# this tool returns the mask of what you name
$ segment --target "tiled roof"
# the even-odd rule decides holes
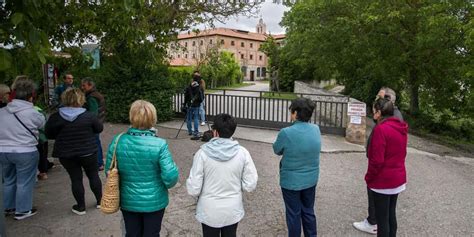
[[[178,35],[178,39],[187,39],[206,36],[210,36],[219,35],[237,38],[253,40],[260,41],[265,41],[268,35],[266,34],[260,34],[252,32],[234,29],[226,28],[213,28],[215,29],[204,30],[199,32],[198,34],[194,32],[180,34]],[[279,35],[273,35],[276,39],[283,38],[285,37],[284,33]],[[280,37],[276,38],[276,36]]]
[[[170,60],[170,66],[191,66],[195,64],[191,61],[191,60],[184,58],[174,58]]]

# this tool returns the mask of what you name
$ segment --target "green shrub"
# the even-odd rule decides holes
[[[192,74],[194,70],[192,67],[170,67],[168,68],[169,74],[169,79],[172,85],[175,89],[175,90],[179,92],[184,90],[189,84],[192,79]]]

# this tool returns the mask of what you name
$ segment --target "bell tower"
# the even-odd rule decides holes
[[[256,26],[256,32],[259,34],[266,34],[266,24],[264,23],[262,18],[260,18],[259,22]]]

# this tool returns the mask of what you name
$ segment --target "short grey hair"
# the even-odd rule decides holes
[[[95,83],[92,78],[88,77],[86,77],[81,80],[82,83],[86,83],[90,85],[94,88],[95,88]]]
[[[16,91],[15,92],[15,99],[26,100],[34,96],[36,89],[36,84],[31,80],[27,78],[29,77],[23,76],[18,76],[15,80],[12,86],[12,90]]]
[[[383,90],[385,92],[385,96],[388,96],[389,97],[391,102],[395,104],[396,100],[396,94],[394,90],[388,87],[383,87],[379,90]]]
[[[7,101],[8,103],[8,97],[7,95],[11,92],[10,87],[4,84],[0,84],[0,102],[6,103]]]

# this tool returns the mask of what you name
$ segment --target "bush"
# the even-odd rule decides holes
[[[145,62],[154,62],[149,57],[153,57],[146,52],[146,47],[136,52],[121,52],[121,54],[103,58],[102,67],[95,73],[94,77],[96,78],[98,90],[104,95],[107,107],[107,121],[112,122],[129,123],[129,109],[131,104],[136,100],[140,99],[149,101],[156,107],[157,111],[158,120],[163,121],[170,120],[174,115],[172,108],[172,97],[175,91],[171,80],[169,80],[169,74],[167,66],[162,64],[153,64]]]
[[[170,67],[168,68],[169,74],[169,79],[173,86],[177,92],[182,92],[189,84],[192,79],[192,74],[194,70],[192,67]]]

